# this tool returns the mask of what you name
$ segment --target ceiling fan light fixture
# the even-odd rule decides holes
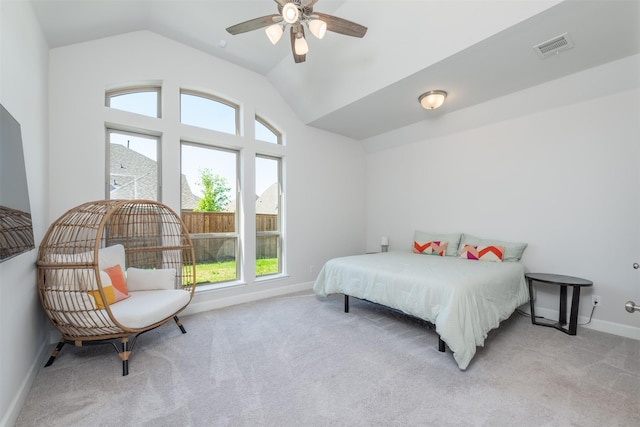
[[[288,23],[288,24],[292,24],[296,23],[299,19],[299,11],[297,6],[293,3],[287,3],[282,9],[282,14],[284,21]]]
[[[447,92],[442,90],[433,90],[422,94],[418,99],[421,105],[425,109],[432,110],[440,107],[444,102],[447,96]]]
[[[327,29],[327,24],[323,21],[319,19],[313,19],[308,21],[308,27],[311,32],[316,38],[321,39],[325,36]]]
[[[305,55],[308,53],[309,49],[308,45],[305,38],[304,37],[301,33],[298,33],[295,40],[294,47],[296,55]]]
[[[278,24],[274,24],[266,28],[265,31],[268,37],[272,44],[276,45],[281,38],[284,32],[282,26]]]

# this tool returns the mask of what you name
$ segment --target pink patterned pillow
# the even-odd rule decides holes
[[[504,246],[474,246],[466,244],[465,243],[460,253],[460,257],[466,259],[487,261],[498,262],[502,262],[504,253]]]
[[[443,256],[445,255],[448,244],[448,242],[434,241],[427,242],[422,244],[414,240],[414,246],[413,251],[416,253]]]

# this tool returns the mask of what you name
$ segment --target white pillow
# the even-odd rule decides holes
[[[421,244],[432,241],[440,241],[442,245],[442,243],[446,242],[448,243],[445,254],[447,256],[458,256],[458,248],[460,241],[461,237],[461,233],[438,234],[430,233],[418,230],[416,230],[414,234],[414,242],[418,242]]]
[[[460,250],[467,244],[473,246],[500,246],[504,247],[503,261],[512,262],[521,260],[524,251],[527,247],[527,243],[517,242],[510,242],[492,239],[479,238],[468,234],[463,234],[460,243]]]
[[[99,249],[98,254],[98,262],[99,270],[105,270],[116,265],[120,265],[124,267],[126,264],[126,257],[125,253],[124,246],[120,244],[114,245]]]
[[[131,267],[127,269],[127,289],[129,292],[134,291],[157,290],[170,290],[175,289],[176,277],[176,269],[141,269]]]

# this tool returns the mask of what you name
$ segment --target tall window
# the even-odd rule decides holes
[[[231,102],[209,95],[191,91],[181,90],[181,123],[235,135],[239,135],[239,107]]]
[[[153,117],[161,117],[160,102],[160,87],[151,86],[147,87],[138,87],[108,91],[106,94],[106,106],[121,110]]]
[[[108,149],[108,180],[107,199],[142,199],[160,201],[159,192],[160,172],[159,161],[159,138],[139,133],[127,132],[111,129],[107,129]]]
[[[265,141],[276,144],[281,144],[282,140],[281,133],[273,126],[261,117],[256,115],[255,118],[255,136],[257,140]]]
[[[126,117],[126,123],[107,125],[106,197],[113,199],[145,199],[161,201],[163,180],[176,189],[177,177],[173,172],[180,168],[180,206],[181,216],[193,241],[197,265],[196,280],[199,289],[228,286],[246,278],[253,280],[253,266],[257,277],[266,277],[282,274],[286,264],[283,259],[284,250],[282,201],[283,197],[282,169],[285,150],[282,131],[261,117],[254,114],[254,122],[241,123],[240,108],[238,104],[214,95],[187,89],[180,89],[180,120],[161,117],[161,86],[133,86],[129,88],[107,91],[105,95],[107,107],[124,111],[132,115],[108,113],[111,122],[117,117]],[[243,243],[252,238],[241,233],[255,223],[256,227],[255,244],[255,259],[246,257]],[[247,176],[255,177],[256,194],[243,194],[239,183],[246,182]],[[240,200],[250,201],[255,197],[256,216],[247,217],[247,212],[241,212]],[[172,155],[161,158],[161,141],[168,154],[180,147],[180,159]],[[243,149],[248,153],[257,153],[255,161],[241,162]],[[254,126],[254,140],[239,136],[252,133],[241,126]],[[151,120],[133,114],[157,117],[159,120]],[[161,169],[164,162],[167,173],[163,176]]]
[[[181,208],[182,216],[194,244],[197,266],[196,277],[198,285],[238,280],[239,276],[239,267],[238,258],[239,250],[238,217],[237,212],[238,152],[207,146],[188,143],[183,141],[181,147]]]
[[[257,155],[256,160],[256,191],[257,195],[256,206],[256,276],[263,276],[282,273],[282,266],[281,255],[282,251],[281,214],[281,160],[277,158]]]

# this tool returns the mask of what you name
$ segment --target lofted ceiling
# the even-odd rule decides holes
[[[640,52],[640,2],[633,0],[510,0],[390,0],[318,0],[313,10],[347,19],[369,27],[366,36],[360,39],[329,32],[321,41],[306,33],[310,50],[304,63],[294,64],[287,35],[276,45],[271,45],[262,29],[233,36],[224,31],[227,27],[253,18],[277,13],[277,4],[272,0],[31,0],[50,48],[58,47],[139,30],[149,30],[253,71],[266,77],[306,124],[359,140],[364,140],[421,121],[435,120],[440,116]],[[545,59],[540,59],[532,47],[567,32],[576,47]],[[444,89],[449,95],[444,106],[438,110],[426,111],[420,108],[417,98],[423,91]]]

